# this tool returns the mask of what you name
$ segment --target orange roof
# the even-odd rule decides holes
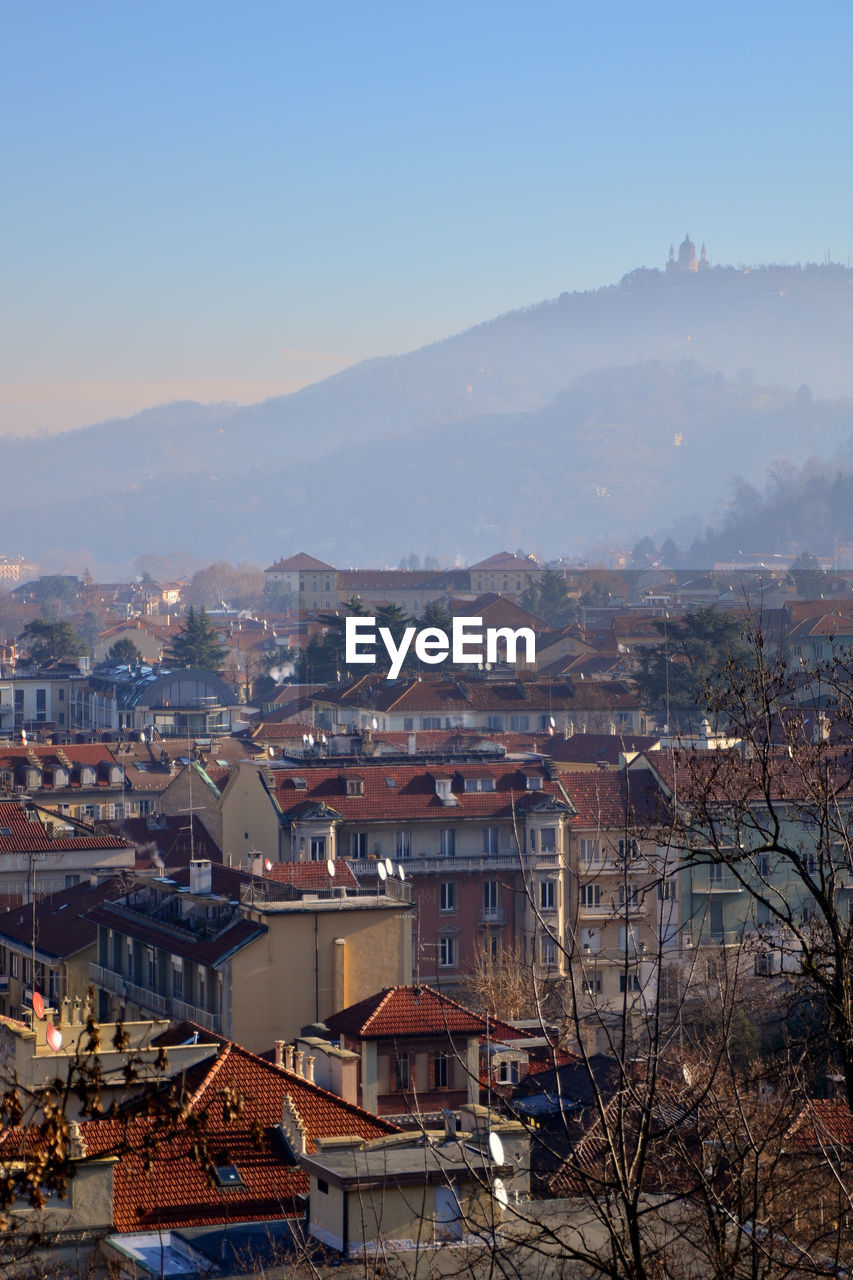
[[[450,1033],[484,1036],[488,1033],[503,1038],[521,1038],[524,1034],[509,1024],[485,1018],[432,988],[420,984],[387,988],[327,1018],[326,1023],[330,1028],[354,1039],[373,1039],[418,1036],[432,1036]]]
[[[226,1040],[216,1057],[191,1073],[195,1088],[187,1103],[185,1116],[172,1136],[164,1135],[163,1126],[149,1117],[88,1122],[81,1127],[85,1153],[93,1157],[114,1152],[121,1155],[114,1174],[114,1226],[121,1231],[240,1222],[294,1216],[304,1211],[295,1198],[309,1191],[309,1175],[294,1163],[279,1131],[286,1102],[291,1104],[304,1127],[306,1151],[313,1154],[318,1138],[351,1135],[369,1140],[400,1131],[397,1127]],[[219,1188],[198,1161],[198,1151],[214,1165],[234,1165],[243,1185]],[[232,1102],[233,1119],[227,1120],[224,1114]],[[197,1129],[196,1122],[207,1113],[207,1122]]]

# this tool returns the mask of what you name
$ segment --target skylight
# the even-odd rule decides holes
[[[213,1168],[213,1177],[216,1184],[220,1189],[244,1188],[245,1184],[237,1167],[233,1165],[218,1165]]]

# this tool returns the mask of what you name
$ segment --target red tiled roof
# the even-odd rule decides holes
[[[271,870],[266,874],[269,879],[292,886],[299,891],[308,890],[327,890],[331,887],[338,888],[358,889],[358,882],[349,865],[344,859],[340,858],[335,861],[335,877],[331,881],[327,868],[326,862],[288,861],[273,863]]]
[[[406,712],[440,711],[446,714],[463,715],[467,712],[514,712],[529,713],[581,711],[637,710],[640,705],[636,697],[621,683],[612,681],[574,682],[567,680],[544,681],[528,680],[465,680],[461,678],[411,679],[404,681],[388,681],[380,678],[369,684],[362,679],[341,690],[332,689],[314,696],[314,702],[348,705],[355,703],[363,710]]]
[[[786,1146],[798,1148],[820,1148],[840,1145],[853,1146],[853,1115],[846,1101],[834,1099],[809,1099],[800,1115],[791,1127],[786,1140]]]
[[[463,787],[463,770],[452,763],[434,767],[422,764],[400,765],[359,758],[358,767],[364,778],[363,795],[347,795],[345,770],[340,767],[314,767],[307,762],[299,766],[271,767],[276,799],[283,812],[295,816],[307,804],[324,803],[338,812],[345,821],[375,821],[418,818],[447,820],[448,816],[482,818],[512,817],[513,809],[522,808],[544,794],[564,803],[565,796],[559,781],[549,779],[541,765],[520,765],[504,761],[472,765],[478,777],[494,777],[496,790],[464,792]],[[435,779],[439,776],[452,779],[453,806],[443,802],[436,793]],[[525,778],[531,773],[541,775],[542,789],[528,791]],[[303,778],[307,789],[295,789],[293,778]]]
[[[334,566],[329,565],[305,553],[297,553],[297,554],[275,562],[266,572],[300,570],[304,571],[317,570],[334,572]]]
[[[30,822],[26,812],[16,800],[0,800],[0,854],[69,852],[92,850],[124,850],[130,848],[129,843],[120,837],[109,835],[71,836],[52,838],[41,821],[36,818]],[[52,820],[46,810],[42,812],[46,821]],[[2,834],[8,827],[10,834]]]
[[[187,1103],[187,1119],[173,1136],[164,1135],[153,1119],[91,1121],[81,1126],[85,1152],[92,1157],[114,1151],[122,1155],[114,1172],[113,1213],[115,1228],[121,1231],[239,1222],[293,1216],[303,1212],[296,1198],[309,1190],[309,1175],[293,1163],[279,1130],[286,1101],[291,1101],[304,1127],[308,1154],[315,1152],[317,1138],[351,1135],[370,1140],[400,1131],[397,1127],[226,1041],[213,1063],[208,1062],[190,1074],[196,1086]],[[236,1165],[244,1186],[224,1189],[213,1186],[192,1151],[204,1142],[212,1163]],[[238,1112],[229,1123],[222,1113],[233,1098]],[[197,1131],[192,1121],[207,1114],[207,1122]]]
[[[490,1035],[510,1039],[522,1038],[526,1034],[506,1023],[485,1018],[429,986],[411,985],[387,988],[328,1017],[325,1023],[332,1029],[354,1039],[375,1039],[399,1037],[441,1035],[447,1033],[459,1033],[467,1035]]]
[[[542,566],[534,559],[522,558],[505,550],[468,567],[470,572],[479,571],[519,571],[524,570],[528,572],[541,570]]]
[[[565,790],[577,812],[572,824],[573,828],[616,829],[641,828],[664,820],[666,809],[665,797],[648,769],[629,772],[612,770],[604,772],[568,772],[561,775]]]

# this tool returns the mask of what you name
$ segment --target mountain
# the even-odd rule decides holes
[[[520,543],[553,555],[630,537],[637,528],[659,528],[709,510],[734,473],[756,482],[775,456],[800,462],[815,452],[832,455],[853,432],[853,368],[847,360],[853,329],[853,270],[829,267],[718,268],[686,277],[639,269],[611,288],[561,298],[506,315],[409,354],[367,361],[296,393],[250,406],[175,404],[46,439],[3,440],[6,471],[22,481],[6,488],[0,519],[0,547],[56,562],[68,550],[96,565],[126,565],[140,552],[183,549],[211,558],[250,558],[264,562],[302,544],[339,563],[396,561],[410,549],[469,556]]]

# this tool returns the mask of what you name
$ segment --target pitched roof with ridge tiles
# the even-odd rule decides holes
[[[433,1036],[453,1033],[484,1036],[488,1034],[508,1039],[522,1038],[527,1034],[499,1020],[485,1018],[445,995],[427,986],[415,984],[387,988],[326,1018],[326,1026],[353,1039],[374,1039]]]
[[[126,850],[131,848],[130,843],[120,837],[109,835],[59,836],[53,838],[39,819],[31,820],[17,799],[5,799],[0,796],[0,854],[41,853],[53,854],[61,852]],[[40,810],[46,821],[56,820],[61,824],[64,820],[46,810]]]
[[[298,553],[289,557],[276,562],[265,572],[298,571],[335,571],[334,567],[305,553]]]
[[[115,1152],[121,1156],[114,1171],[113,1214],[115,1228],[122,1232],[301,1216],[305,1209],[297,1198],[309,1192],[309,1175],[298,1166],[280,1131],[285,1104],[294,1109],[304,1129],[306,1153],[315,1153],[318,1138],[352,1136],[370,1140],[399,1132],[399,1128],[231,1042],[221,1040],[218,1055],[188,1072],[186,1118],[173,1134],[165,1133],[155,1120],[145,1117],[91,1121],[80,1126],[85,1153],[93,1158]],[[235,1165],[243,1185],[219,1188],[194,1159],[193,1148],[204,1141],[214,1165]],[[227,1121],[224,1112],[229,1109],[237,1114]],[[206,1115],[199,1131],[194,1124]]]

